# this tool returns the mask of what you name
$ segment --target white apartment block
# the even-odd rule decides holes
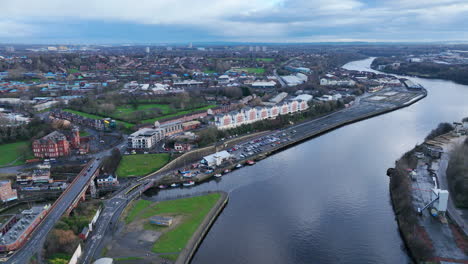
[[[279,115],[283,115],[290,114],[302,111],[308,109],[308,105],[306,101],[302,100],[290,100],[292,101],[287,101],[274,106],[256,107],[255,108],[247,107],[243,108],[238,111],[228,112],[230,113],[220,114],[216,115],[214,123],[218,129],[222,129],[221,130],[233,128],[246,124],[248,124],[267,119],[274,119]]]
[[[164,138],[165,136],[165,131],[166,130],[162,129],[143,128],[132,134],[128,137],[128,148],[132,149],[136,149],[147,150],[153,148],[156,144],[158,142]]]

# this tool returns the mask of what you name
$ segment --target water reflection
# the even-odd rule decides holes
[[[292,148],[261,161],[254,166],[235,171],[225,176],[219,181],[213,181],[188,189],[165,190],[153,195],[153,199],[211,190],[224,190],[230,192],[230,202],[213,226],[191,263],[405,263],[409,260],[402,248],[402,244],[389,200],[388,179],[385,175],[386,170],[403,153],[422,141],[427,133],[440,122],[458,120],[468,115],[468,87],[447,81],[412,78],[426,87],[430,93],[427,98],[407,108],[341,128]],[[368,69],[372,59],[348,63],[344,68],[360,70]]]

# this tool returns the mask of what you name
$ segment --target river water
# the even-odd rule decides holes
[[[188,189],[163,190],[151,198],[156,199],[211,190],[223,190],[230,193],[230,201],[209,232],[192,261],[196,264],[219,263],[405,263],[409,261],[399,234],[390,202],[386,169],[393,166],[395,160],[418,143],[439,123],[457,121],[468,115],[468,87],[448,81],[410,78],[426,87],[429,96],[410,107],[343,127],[272,156],[251,167],[247,167],[227,175],[219,181],[213,181]],[[369,70],[372,58],[346,64],[343,68],[355,70]]]

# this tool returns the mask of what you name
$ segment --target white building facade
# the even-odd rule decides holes
[[[273,119],[280,115],[293,114],[302,111],[307,110],[309,106],[307,102],[303,100],[290,100],[282,103],[278,105],[271,106],[257,107],[254,108],[246,107],[239,110],[223,114],[219,114],[215,116],[214,124],[217,128],[221,130],[234,128],[246,124],[248,124],[267,119]]]
[[[147,150],[153,148],[156,144],[158,142],[164,138],[165,136],[165,131],[166,130],[158,128],[160,129],[143,128],[132,134],[128,137],[128,145],[127,143],[128,148],[132,149],[136,149]]]

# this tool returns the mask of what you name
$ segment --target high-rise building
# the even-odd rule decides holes
[[[267,51],[267,47],[266,46],[262,46],[262,52],[266,52]]]
[[[193,48],[193,45],[191,41],[188,46],[188,48],[191,48],[189,49]]]
[[[5,51],[8,52],[15,52],[15,48],[12,46],[7,46],[6,48],[5,46]]]
[[[150,53],[150,47],[146,47],[145,50],[146,53]]]
[[[259,52],[260,50],[260,46],[256,46],[255,49],[256,52]]]

